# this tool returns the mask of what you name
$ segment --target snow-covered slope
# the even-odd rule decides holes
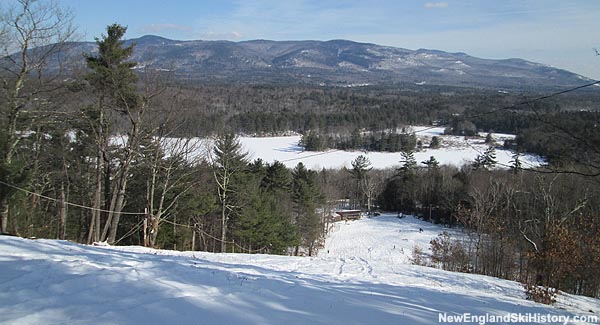
[[[324,248],[317,257],[301,257],[161,251],[139,247],[95,247],[54,240],[28,240],[0,235],[0,323],[21,324],[424,324],[437,323],[441,314],[503,315],[513,313],[565,316],[592,315],[589,310],[600,313],[600,302],[594,299],[564,295],[560,295],[558,307],[545,306],[525,300],[522,287],[517,283],[478,275],[454,273],[406,264],[413,245],[418,244],[424,247],[442,229],[410,217],[398,219],[391,215],[353,222],[336,224]]]

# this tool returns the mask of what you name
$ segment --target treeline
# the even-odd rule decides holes
[[[176,113],[173,118],[179,126],[173,135],[203,137],[225,132],[254,135],[276,135],[291,131],[304,134],[313,131],[324,135],[351,134],[356,128],[371,133],[387,132],[409,125],[430,125],[435,122],[441,126],[463,121],[473,123],[475,130],[487,132],[502,132],[515,134],[534,125],[526,107],[512,110],[502,110],[495,114],[485,113],[521,102],[523,96],[498,93],[490,90],[446,87],[404,85],[398,86],[375,86],[352,88],[317,87],[302,85],[221,85],[181,84],[176,80],[170,80],[160,95],[153,99],[162,107],[173,107]],[[581,110],[597,111],[600,96],[593,92],[584,92],[577,95],[536,103],[541,113],[561,111],[567,114]],[[77,100],[73,96],[64,101]],[[172,101],[176,98],[176,107]],[[142,71],[141,76],[147,73]]]
[[[552,287],[567,292],[595,297],[600,297],[600,191],[596,178],[572,173],[548,173],[543,170],[498,170],[474,163],[461,168],[442,166],[426,161],[418,164],[405,153],[403,166],[392,176],[384,181],[377,202],[382,208],[416,215],[426,220],[451,226],[460,225],[463,229],[463,236],[455,237],[444,234],[431,241],[432,262],[448,270],[483,274],[517,281],[535,286]],[[412,258],[418,263],[425,263],[423,248],[416,248]]]
[[[356,129],[349,135],[344,134],[328,135],[310,131],[304,134],[301,139],[299,145],[309,151],[322,151],[326,149],[351,150],[362,150],[387,152],[414,151],[418,145],[422,146],[422,143],[418,142],[415,133],[405,133],[387,132],[383,131],[375,133],[367,132],[364,134]]]
[[[565,165],[586,163],[588,167],[596,169],[600,166],[590,158],[599,154],[600,142],[600,134],[598,130],[600,123],[600,110],[583,110],[571,111],[561,110],[557,104],[553,105],[549,104],[545,105],[536,102],[519,110],[500,110],[489,115],[486,110],[479,110],[469,109],[464,116],[474,116],[470,119],[465,117],[453,119],[447,126],[445,133],[457,135],[473,136],[480,132],[497,132],[513,134],[517,136],[515,140],[504,143],[507,148],[522,152],[533,153],[544,157],[555,165]]]
[[[600,229],[598,215],[598,189],[593,180],[578,175],[549,175],[530,173],[515,174],[501,171],[489,172],[462,171],[459,175],[469,183],[461,184],[462,196],[454,208],[451,218],[465,227],[466,236],[462,238],[452,238],[441,236],[432,242],[434,260],[447,270],[478,273],[517,281],[530,284],[556,288],[562,291],[596,297],[600,296]]]
[[[413,89],[402,87],[370,87],[351,89],[323,88],[313,88],[306,86],[187,86],[169,89],[186,99],[178,109],[182,124],[181,133],[200,136],[218,133],[222,130],[237,133],[256,135],[276,135],[291,131],[306,134],[311,131],[324,136],[334,138],[340,135],[347,137],[357,129],[375,134],[401,129],[407,125],[429,125],[434,124],[455,126],[461,122],[471,125],[459,127],[453,134],[460,134],[463,129],[472,133],[487,132],[519,134],[540,125],[537,117],[528,106],[518,106],[514,109],[500,109],[523,102],[521,96],[500,94],[484,90],[450,89],[438,88]],[[564,115],[578,120],[587,114],[598,115],[598,95],[592,91],[568,95],[563,98],[536,102],[535,106],[540,115],[560,112]],[[495,109],[499,112],[490,115]]]

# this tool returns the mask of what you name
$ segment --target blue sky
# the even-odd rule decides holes
[[[471,0],[461,1],[373,0],[369,1],[339,0],[161,0],[58,0],[61,4],[72,9],[83,40],[91,40],[103,33],[107,25],[116,22],[128,26],[127,38],[135,38],[148,34],[183,40],[197,39],[238,41],[253,39],[292,40],[316,40],[345,39],[413,49],[426,48],[455,52],[465,52],[471,55],[487,58],[522,58],[570,70],[588,77],[600,79],[600,56],[595,55],[593,48],[600,48],[600,1],[590,0],[557,1],[553,0]]]

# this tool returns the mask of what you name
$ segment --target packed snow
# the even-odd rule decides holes
[[[479,275],[455,273],[408,264],[412,248],[417,244],[426,250],[430,240],[445,229],[410,217],[399,219],[393,214],[350,222],[339,222],[332,225],[329,237],[317,257],[304,257],[164,251],[140,247],[87,246],[58,240],[30,240],[0,235],[0,323],[21,324],[308,324],[435,324],[445,315],[460,317],[464,312],[474,316],[535,315],[551,315],[555,317],[593,316],[600,314],[600,300],[561,293],[555,306],[542,305],[526,300],[523,288],[519,283]]]

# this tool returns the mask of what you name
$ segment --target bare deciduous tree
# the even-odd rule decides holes
[[[73,25],[73,16],[71,12],[63,9],[54,1],[17,0],[10,4],[0,7],[0,76],[1,80],[0,91],[0,139],[0,168],[4,171],[1,176],[3,182],[11,182],[11,174],[20,174],[23,168],[13,166],[14,159],[17,154],[22,132],[30,129],[19,130],[19,124],[27,126],[35,121],[35,114],[23,114],[42,103],[48,104],[46,100],[41,100],[41,96],[56,86],[52,80],[60,74],[55,71],[46,71],[49,61],[58,58],[56,54],[64,50],[70,40],[75,37],[75,29]],[[0,207],[1,213],[0,232],[6,232],[8,227],[10,190],[4,185],[0,185]]]

